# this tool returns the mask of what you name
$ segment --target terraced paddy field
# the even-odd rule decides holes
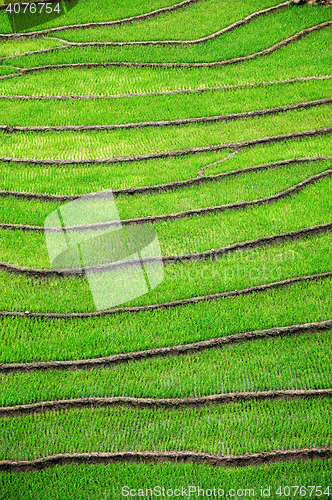
[[[62,15],[36,18],[42,4],[16,4],[27,12],[19,19],[3,1],[0,5],[0,369],[1,391],[0,500],[162,498],[332,498],[332,337],[332,7],[323,3],[309,5],[277,0],[186,0],[175,5],[174,0],[126,1],[70,0],[61,3]],[[145,230],[157,236],[164,279],[108,307],[97,306],[89,266],[52,266],[49,233],[58,234],[58,226],[45,223],[67,206],[83,207],[88,194],[111,192],[118,216],[102,220],[99,204],[85,226],[99,237],[98,273],[114,267],[98,230],[120,222],[127,232]],[[68,237],[76,232],[69,224]]]

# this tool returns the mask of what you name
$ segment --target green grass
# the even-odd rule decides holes
[[[325,8],[313,8],[309,6],[305,6],[300,9],[294,6],[275,13],[260,17],[237,29],[224,35],[201,44],[190,46],[135,46],[113,47],[87,47],[83,48],[77,47],[41,54],[33,54],[25,56],[18,56],[13,59],[14,65],[27,68],[47,65],[90,62],[112,62],[116,61],[143,62],[196,62],[209,62],[220,61],[244,56],[262,51],[302,30],[331,20],[332,16],[330,10]]]
[[[212,394],[234,392],[300,389],[321,389],[329,387],[332,369],[331,354],[331,341],[332,331],[305,334],[299,336],[262,339],[243,344],[232,345],[188,355],[154,358],[111,367],[95,368],[88,370],[55,370],[14,373],[1,376],[2,391],[0,406],[10,406],[45,401],[87,397],[110,397],[121,396],[145,398],[168,398],[199,397]]]
[[[231,143],[296,132],[302,132],[331,126],[332,105],[328,104],[315,108],[290,111],[276,115],[266,117],[262,116],[235,121],[197,124],[181,126],[172,126],[164,128],[151,128],[105,131],[63,132],[25,133],[8,134],[3,131],[0,135],[0,154],[4,157],[42,159],[48,158],[67,159],[110,158],[127,157],[148,154],[156,154],[164,152]]]
[[[234,4],[230,10],[228,7],[230,3],[226,0],[206,0],[203,2],[193,4],[183,9],[143,21],[138,24],[134,23],[117,26],[63,32],[58,35],[66,40],[77,42],[102,41],[133,41],[156,40],[183,40],[196,39],[208,35],[228,26],[233,23],[244,18],[254,12],[282,3],[280,0],[258,0],[253,1],[245,0],[238,4]]]
[[[64,42],[50,38],[31,38],[33,39],[19,40],[15,39],[6,41],[0,41],[0,58],[11,56],[19,55],[26,52],[34,51],[56,47],[64,45]],[[6,63],[10,63],[10,59],[4,62]]]
[[[129,3],[124,2],[120,0],[113,0],[111,4],[105,3],[101,5],[98,0],[86,0],[83,2],[79,2],[76,7],[59,18],[35,27],[26,31],[33,31],[60,26],[74,24],[80,24],[92,22],[112,21],[142,14],[161,8],[173,5],[180,2],[173,0],[149,0],[148,4],[143,0],[134,0]],[[10,33],[12,32],[6,11],[0,11],[0,33]],[[1,1],[1,4],[5,2]]]
[[[193,178],[197,177],[198,171],[205,166],[228,156],[231,150],[226,150],[217,152],[211,152],[195,155],[130,163],[130,167],[123,163],[97,165],[59,166],[44,166],[29,164],[19,164],[11,162],[5,163],[0,163],[1,179],[0,177],[1,189],[8,190],[43,192],[57,194],[84,194],[105,189],[114,189],[157,184]],[[327,150],[329,150],[329,144],[326,140]]]
[[[26,459],[55,453],[127,450],[189,450],[225,454],[249,453],[302,447],[331,446],[331,398],[300,399],[253,401],[211,407],[176,409],[88,408],[2,418],[1,459]],[[158,357],[109,367],[61,371],[51,370],[2,374],[1,405],[13,405],[46,400],[95,396],[190,397],[226,392],[322,388],[330,388],[331,370],[331,329],[255,340],[180,356]],[[190,343],[255,330],[331,319],[332,278],[324,278],[246,295],[164,309],[97,317],[60,319],[0,316],[1,363],[88,359],[146,349]],[[270,55],[231,66],[204,68],[152,68],[108,67],[48,70],[0,80],[0,95],[107,95],[233,85],[332,74],[330,51],[332,26],[306,37]],[[271,498],[287,497],[287,493],[276,494],[277,485],[328,485],[331,479],[330,460],[289,463],[225,470],[186,464],[162,464],[70,465],[33,473],[0,473],[0,499],[122,498],[121,485],[138,486],[193,484],[231,488],[272,486]],[[85,100],[0,100],[0,125],[91,125],[166,120],[236,113],[331,97],[332,81],[326,80],[199,93]],[[108,132],[0,134],[0,155],[27,158],[108,158],[185,149],[330,127],[332,105],[230,122],[154,129],[122,130]],[[22,56],[21,52],[50,47],[61,42],[50,37],[0,43],[0,58],[12,54],[16,57],[0,62],[0,76],[16,71],[18,66],[84,62],[125,61],[213,61],[251,54],[308,27],[332,19],[331,9],[315,6],[294,6],[264,17],[207,43],[186,47],[170,46],[71,48],[38,55]],[[245,288],[299,276],[331,271],[332,232],[220,257],[217,261],[180,263],[165,266],[162,284],[126,305],[143,305]],[[197,252],[332,221],[331,178],[327,178],[278,203],[152,224],[158,235],[163,255]],[[55,166],[0,162],[0,189],[55,194],[82,194],[101,190],[157,184],[196,177],[201,169],[228,156],[231,150],[140,162]],[[330,167],[330,160],[282,167],[167,192],[116,198],[120,218],[138,217],[254,199],[276,193]],[[124,40],[190,39],[209,34],[256,10],[277,4],[279,0],[229,1],[206,0],[181,10],[142,22],[107,28],[59,32],[59,36],[74,40]],[[0,272],[0,310],[73,312],[96,310],[86,277],[44,280]],[[332,156],[330,135],[267,144],[241,150],[237,155],[204,171],[206,176],[295,157]],[[44,233],[0,230],[0,261],[36,268],[50,268]],[[66,15],[36,29],[64,24],[108,20],[126,17],[171,4],[171,0],[120,2],[99,6],[97,0],[86,0]],[[0,205],[0,222],[43,225],[46,215],[61,204],[2,197]],[[0,32],[11,31],[5,12],[0,12]]]
[[[259,495],[261,488],[265,489],[271,487],[270,498],[279,499],[280,495],[275,492],[284,492],[284,487],[291,485],[322,485],[321,491],[326,492],[330,488],[332,460],[314,460],[306,462],[292,462],[268,464],[243,468],[215,468],[203,465],[179,463],[173,464],[167,463],[151,464],[121,463],[104,465],[84,464],[73,464],[22,474],[1,472],[0,479],[2,487],[1,491],[6,495],[11,494],[15,499],[36,500],[71,500],[76,496],[83,500],[89,500],[93,498],[102,498],[105,494],[110,498],[121,498],[123,485],[136,490],[142,489],[145,494],[147,489],[153,489],[157,486],[156,492],[162,494],[162,488],[169,489],[184,488],[187,493],[190,485],[206,490],[210,488],[223,489],[225,493],[254,488],[255,494]],[[305,491],[309,494],[320,490],[309,488]],[[292,498],[301,499],[299,491]],[[192,494],[192,498],[198,498],[197,494]],[[292,496],[296,488],[291,488]]]
[[[275,205],[256,207],[249,207],[242,211],[232,211],[201,217],[192,217],[175,221],[168,221],[160,225],[156,223],[154,226],[157,231],[163,255],[193,253],[225,246],[236,242],[248,240],[324,223],[330,221],[331,203],[329,196],[331,188],[331,180],[322,181],[319,186],[313,185],[291,198],[279,201]]]
[[[209,68],[116,68],[62,69],[56,70],[56,79],[53,69],[25,75],[17,79],[4,80],[0,82],[0,94],[37,95],[66,95],[77,94],[81,95],[94,94],[98,95],[164,91],[182,89],[281,80],[299,77],[321,76],[332,74],[331,60],[328,51],[321,50],[321,47],[330,46],[331,40],[332,28],[327,28],[319,32],[314,33],[268,56],[245,62],[239,65]]]
[[[18,73],[18,68],[8,65],[4,65],[0,66],[0,76],[10,75],[11,74]]]
[[[220,213],[207,215],[203,217],[195,216],[153,224],[158,236],[162,255],[175,255],[199,252],[223,247],[234,243],[285,232],[330,222],[331,206],[331,177],[312,185],[290,198],[281,200],[271,205],[254,206],[238,211],[232,210]],[[50,268],[50,264],[43,233],[36,233],[19,231],[1,230],[0,260],[6,262],[27,267],[40,268]]]
[[[122,407],[112,407],[96,409],[75,409],[68,411],[29,415],[3,419],[3,448],[0,452],[0,457],[15,460],[27,460],[59,453],[99,452],[110,451],[166,451],[189,450],[201,452],[234,455],[278,449],[289,449],[331,446],[330,427],[332,423],[331,398],[322,398],[318,400],[299,400],[255,401],[198,408],[175,409],[171,412],[160,409],[137,409]]]
[[[277,142],[268,144],[264,144],[242,150],[238,152],[236,156],[222,163],[209,167],[205,172],[205,177],[252,166],[266,164],[293,158],[306,158],[320,156],[331,156],[330,142],[329,135],[325,136],[287,140],[279,143]]]
[[[62,101],[36,100],[31,101],[21,100],[0,100],[0,123],[10,126],[35,126],[102,125],[132,123],[151,121],[161,121],[246,112],[288,105],[330,97],[332,89],[332,80],[301,82],[293,84],[276,85],[272,87],[258,87],[237,89],[232,92],[215,91],[200,93],[137,97],[118,99],[92,100],[66,100]]]
[[[188,210],[254,200],[274,195],[312,176],[332,168],[332,160],[322,161],[323,162],[293,164],[274,169],[260,171],[247,174],[243,176],[223,179],[212,183],[187,187],[173,191],[153,193],[145,195],[127,196],[121,196],[116,199],[116,206],[121,220],[133,218],[174,213]],[[56,203],[37,200],[26,200],[9,197],[3,199],[0,208],[0,222],[11,224],[24,224],[40,226],[44,226],[46,217],[61,206],[60,202]]]
[[[0,189],[8,190],[57,194],[84,194],[110,188],[115,189],[149,185],[153,185],[193,178],[197,176],[199,170],[228,156],[231,150],[218,151],[172,158],[158,159],[136,162],[110,164],[106,165],[48,166],[28,164],[0,163]],[[295,157],[300,158],[318,156],[332,156],[330,135],[326,135],[298,140],[288,140],[282,143],[273,143],[257,146],[241,151],[234,157],[224,162],[209,168],[204,172],[206,176]]]
[[[311,282],[297,283],[284,288],[255,293],[245,296],[234,297],[163,310],[147,311],[136,314],[125,313],[108,317],[87,318],[83,320],[75,318],[64,320],[41,318],[18,317],[14,318],[1,318],[1,336],[2,348],[1,361],[5,363],[78,359],[87,359],[127,352],[188,343],[259,329],[326,320],[331,318],[332,288],[332,279]]]
[[[227,255],[215,262],[207,261],[201,261],[189,263],[179,263],[164,268],[164,278],[161,284],[150,292],[125,304],[132,305],[142,305],[160,303],[187,298],[241,289],[298,276],[327,272],[331,271],[332,249],[332,233],[327,234],[275,246],[268,250],[264,248],[253,251],[239,252],[235,255]],[[0,299],[0,310],[17,311],[60,312],[89,312],[95,309],[87,278],[74,277],[61,280],[54,278],[46,282],[23,276],[14,276],[3,271],[0,275],[0,285],[2,292]],[[106,277],[101,276],[101,286],[107,282]],[[98,259],[102,259],[102,255],[98,255]]]
[[[206,1],[190,5],[185,8],[142,21],[121,25],[70,31],[63,31],[49,36],[58,36],[62,39],[72,41],[133,41],[144,40],[195,39],[222,29],[254,12],[279,4],[281,0],[257,0],[253,1],[245,0],[239,5],[234,5],[232,9],[227,8],[228,0],[204,0]],[[29,51],[31,39],[23,39],[18,42],[14,40],[7,44],[3,43],[2,46],[6,47],[6,54]],[[38,48],[47,48],[47,38],[42,38],[39,43]],[[62,17],[61,22],[66,25],[63,21],[66,17]],[[118,16],[123,18],[123,11]],[[45,28],[41,25],[38,30]]]

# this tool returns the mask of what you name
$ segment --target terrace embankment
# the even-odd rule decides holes
[[[162,14],[177,10],[192,4],[199,2],[203,0],[185,0],[181,2],[168,7],[166,7],[149,12],[148,13],[130,17],[129,18],[111,21],[98,23],[92,23],[78,24],[58,27],[32,32],[23,33],[19,33],[1,34],[0,37],[5,40],[21,38],[44,36],[44,35],[56,32],[67,30],[82,29],[99,27],[104,26],[108,26],[121,25],[129,23],[136,21],[142,21],[149,18],[158,16]],[[1,7],[4,8],[7,6]]]
[[[234,244],[214,250],[188,254],[167,256],[162,256],[162,261],[165,265],[177,262],[191,262],[208,259],[213,260],[226,254],[235,253],[240,250],[259,248],[265,246],[272,246],[276,244],[306,238],[310,236],[326,233],[332,229],[332,223],[327,223],[285,233],[268,236]],[[3,262],[0,262],[0,270],[15,274],[37,278],[52,278],[56,277],[61,278],[72,276],[85,276],[85,269],[69,270],[64,270],[38,269],[26,268]],[[102,269],[107,269],[108,265],[98,266]]]
[[[180,219],[197,215],[204,215],[222,212],[230,210],[236,210],[245,208],[252,206],[270,204],[297,194],[306,187],[332,175],[332,169],[330,169],[310,177],[299,183],[275,195],[251,201],[240,202],[217,206],[194,209],[176,213],[159,215],[129,219],[125,219],[120,222],[124,225],[141,224]],[[42,232],[46,229],[50,232],[58,232],[59,228],[44,227],[19,224],[12,224],[0,223],[0,229],[16,230],[36,232]],[[119,221],[111,222],[89,225],[68,227],[67,230],[92,229],[108,228],[112,226],[119,227]]]
[[[291,110],[304,109],[321,106],[332,102],[332,98],[326,98],[307,102],[304,102],[262,110],[258,110],[246,112],[215,116],[211,116],[183,119],[163,121],[140,122],[134,123],[105,125],[75,126],[71,125],[65,126],[15,126],[11,127],[7,125],[0,125],[0,129],[8,133],[23,132],[37,132],[60,131],[75,131],[94,130],[98,131],[105,130],[130,129],[153,127],[157,127],[180,126],[190,124],[228,121],[235,120],[239,120],[252,117],[277,114]]]
[[[81,68],[104,67],[109,67],[156,68],[201,67],[218,67],[242,63],[246,61],[255,59],[259,57],[268,55],[289,45],[314,32],[322,30],[332,25],[332,21],[327,21],[312,27],[307,28],[275,44],[268,48],[249,55],[220,61],[190,63],[192,62],[167,62],[163,63],[149,62],[126,62],[122,61],[97,63],[93,62],[83,63],[67,63],[29,67],[25,68],[21,67],[15,67],[20,72],[7,75],[0,77],[3,79],[13,78],[24,74],[33,73],[46,70],[53,70],[67,68]],[[70,48],[72,46],[66,46],[57,49],[61,50]],[[55,49],[47,49],[48,52],[53,50]]]
[[[277,399],[309,398],[332,397],[332,387],[325,389],[293,390],[279,390],[255,392],[245,392],[217,394],[202,397],[190,398],[147,398],[121,397],[101,398],[103,397],[80,398],[67,400],[49,401],[44,401],[36,403],[6,407],[0,407],[0,417],[5,417],[16,416],[28,413],[40,413],[50,411],[67,410],[73,408],[85,408],[113,406],[127,406],[137,408],[157,408],[161,407],[168,409],[183,407],[193,407],[206,406],[216,404],[228,404],[241,401],[254,400]]]
[[[105,99],[113,99],[133,97],[138,97],[157,96],[177,94],[182,94],[201,93],[220,90],[229,91],[242,88],[261,87],[285,84],[291,84],[300,82],[328,80],[332,79],[332,75],[328,75],[324,76],[304,77],[283,80],[269,81],[263,82],[228,85],[209,87],[205,87],[190,89],[192,88],[154,92],[141,92],[122,94],[114,94],[104,95],[100,94],[88,95],[74,95],[76,94],[65,95],[0,95],[0,99],[34,100],[73,100],[80,99],[84,100]]]
[[[0,373],[9,373],[23,371],[59,369],[57,370],[76,369],[88,369],[101,366],[115,365],[150,358],[194,353],[228,344],[235,344],[259,339],[260,338],[270,338],[288,335],[295,335],[310,332],[326,330],[332,328],[332,320],[287,326],[283,326],[262,330],[257,330],[249,332],[233,334],[227,336],[186,344],[174,346],[157,348],[146,350],[113,355],[100,358],[90,359],[50,361],[39,362],[17,363],[0,363]]]
[[[14,461],[6,460],[0,461],[0,470],[18,472],[38,470],[57,465],[64,465],[70,463],[98,463],[141,462],[149,463],[164,462],[184,462],[204,464],[216,467],[239,467],[269,463],[286,461],[322,459],[327,459],[332,457],[332,448],[327,447],[325,448],[310,448],[289,450],[285,451],[283,450],[233,456],[221,456],[189,451],[169,452],[142,452],[94,453],[60,454],[34,460],[20,461]]]

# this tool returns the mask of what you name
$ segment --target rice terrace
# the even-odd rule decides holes
[[[0,0],[0,293],[1,375],[0,500],[99,500],[131,498],[332,498],[332,0],[323,0],[57,0],[30,2]]]

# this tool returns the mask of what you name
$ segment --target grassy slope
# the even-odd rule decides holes
[[[307,283],[297,283],[284,288],[208,302],[188,305],[173,309],[142,312],[136,315],[128,313],[106,317],[80,319],[74,318],[65,320],[21,318],[1,318],[2,328],[3,362],[19,362],[78,359],[87,359],[121,353],[200,341],[236,333],[288,325],[327,320],[331,318],[332,280],[326,279]]]
[[[12,60],[14,65],[26,68],[46,65],[91,62],[111,62],[115,61],[150,62],[210,62],[226,60],[232,58],[241,57],[261,51],[289,37],[302,30],[331,20],[331,12],[327,9],[312,9],[309,5],[300,10],[295,6],[287,9],[258,18],[240,28],[214,39],[198,45],[181,47],[162,46],[96,47],[87,47],[83,49],[79,47],[72,47],[68,49],[40,54],[35,54],[24,56],[18,56]],[[257,38],[257,32],[261,34]]]
[[[117,408],[77,410],[3,420],[6,458],[25,458],[58,452],[127,449],[194,449],[220,453],[239,453],[282,448],[329,445],[330,399],[256,402],[171,412]],[[134,315],[124,314],[103,318],[59,320],[24,318],[0,318],[4,362],[92,357],[159,346],[186,343],[261,328],[328,319],[331,315],[331,278],[260,293]],[[102,395],[106,392],[149,394],[199,394],[253,387],[266,388],[283,385],[289,387],[327,387],[330,376],[329,352],[326,346],[331,332],[259,341],[179,358],[158,359],[103,370],[9,375],[3,378],[5,386],[4,404],[22,402],[22,392],[15,395],[15,386],[25,387],[25,401],[38,398],[88,394]],[[59,71],[55,75],[69,79],[48,86],[55,73],[48,72],[0,82],[5,93],[76,91],[96,90],[104,92],[191,85],[272,79],[304,74],[328,74],[331,64],[321,44],[331,42],[329,28],[270,56],[237,66],[214,70],[125,70]],[[329,234],[221,259],[217,262],[182,264],[165,268],[165,282],[150,294],[135,301],[141,303],[244,287],[287,277],[330,270],[331,238]],[[291,198],[272,205],[204,217],[155,224],[164,254],[210,249],[233,242],[331,221],[331,180],[327,179]],[[183,127],[179,129],[118,135],[128,141],[122,151],[136,150],[136,143],[146,140],[141,150],[153,150],[164,139],[163,147],[174,147],[229,138],[281,133],[330,124],[330,107],[274,117],[207,127]],[[44,283],[1,273],[2,289],[1,308],[29,309],[50,307],[59,309],[90,308],[92,303],[85,281],[74,279]],[[91,178],[95,185],[110,182],[124,166],[113,167],[98,180],[98,171],[90,167],[74,169],[43,168],[31,170],[35,181],[29,184],[30,167],[1,165],[9,186],[41,187],[52,192],[60,189],[61,173],[67,171],[72,189],[81,172],[85,172],[86,186]],[[207,172],[213,173],[298,155],[313,155],[329,151],[329,137],[267,145],[246,151]],[[259,193],[246,185],[243,178],[219,184],[230,191],[214,194],[212,186],[170,194],[133,198],[131,207],[127,200],[118,200],[124,214],[144,209],[145,200],[164,202],[163,209],[186,205],[177,201],[179,195],[187,194],[187,202],[203,203],[197,195],[205,196],[204,203],[233,193],[241,197],[249,188],[251,197]],[[1,260],[16,260],[23,265],[48,264],[42,235],[1,231]],[[249,485],[268,480],[273,469],[274,485],[284,472],[283,480],[296,476],[295,482],[301,479],[326,485],[327,462],[312,462],[301,466],[290,464],[246,470]],[[70,134],[63,134],[67,152],[55,140],[57,134],[43,135],[29,134],[23,139],[22,135],[2,137],[1,151],[38,154],[47,141],[49,155],[76,154],[75,146],[70,149]],[[196,172],[204,158],[209,161],[214,155],[198,156],[191,165],[192,157],[170,164],[173,170],[169,174],[151,171],[163,162],[144,162],[139,175],[121,175],[120,183],[148,183]],[[268,189],[277,189],[276,179],[287,182],[320,168],[322,163],[251,175],[252,186],[266,178]],[[73,484],[73,473],[88,483],[90,470],[98,471],[96,481],[107,483],[112,467],[70,467],[59,469],[58,482],[61,492],[65,481]],[[36,207],[36,217],[41,217],[43,204],[14,202],[8,199],[4,204],[7,218],[21,206],[20,223],[28,214],[26,209]],[[89,151],[103,154],[102,141],[117,134],[76,134],[75,139],[92,141]],[[136,485],[140,466],[125,465],[115,469],[121,479]],[[14,493],[21,483],[26,491],[29,481],[23,473],[19,476],[2,475],[11,484],[1,488]],[[32,492],[42,480],[45,489],[54,478],[50,471],[33,475]],[[100,80],[103,75],[110,79],[100,84],[85,81],[77,88],[77,74]],[[242,483],[241,471],[227,472],[227,481]],[[217,473],[202,467],[202,477],[214,482]],[[142,379],[134,387],[131,374],[137,374],[137,365],[142,369]],[[173,470],[169,465],[160,467],[163,483]],[[142,471],[149,478],[158,468],[142,466]],[[212,365],[225,380],[211,377]],[[186,466],[177,466],[178,473],[187,474]],[[189,466],[189,474],[196,474],[197,467]],[[309,358],[313,360],[310,370],[305,369]],[[136,166],[128,164],[124,167],[129,171]],[[191,376],[196,372],[196,388]],[[71,471],[68,482],[65,471]],[[88,471],[84,479],[80,471]],[[314,47],[310,54],[310,40]],[[282,178],[286,171],[289,179]]]
[[[0,94],[37,95],[53,95],[120,94],[134,92],[152,92],[179,89],[204,87],[281,80],[289,78],[312,76],[327,75],[332,73],[331,62],[328,51],[322,51],[321,46],[331,46],[331,40],[332,28],[327,28],[319,32],[314,33],[268,56],[245,62],[238,65],[212,68],[166,68],[162,69],[142,68],[134,70],[130,68],[101,68],[79,69],[62,69],[56,70],[56,80],[52,70],[25,75],[20,78],[0,81]]]
[[[48,168],[44,166],[28,164],[24,165],[11,162],[7,163],[0,163],[2,189],[42,192],[57,193],[85,193],[112,188],[113,189],[163,183],[197,177],[198,171],[205,166],[226,157],[230,153],[230,150],[207,153],[196,155],[143,162],[132,162],[129,168],[122,163],[98,166],[94,165],[84,165],[74,168],[66,166]],[[325,147],[329,152],[329,145]]]
[[[332,331],[305,334],[292,337],[281,337],[257,340],[246,344],[231,345],[187,355],[153,358],[111,367],[94,368],[89,370],[51,370],[44,372],[37,371],[16,373],[1,376],[2,393],[0,403],[1,407],[44,401],[88,397],[103,397],[122,396],[148,398],[167,398],[198,397],[206,395],[230,392],[299,389],[320,389],[329,387],[332,366],[331,357],[331,341]]]
[[[119,163],[100,166],[96,165],[66,166],[47,166],[11,163],[0,163],[0,189],[7,190],[48,193],[53,194],[83,194],[110,188],[114,189],[148,185],[154,185],[197,177],[199,169],[229,156],[230,150],[209,153],[205,153],[180,157],[125,163]],[[257,146],[241,151],[234,157],[222,163],[212,166],[204,172],[206,176],[285,159],[311,157],[319,155],[324,156],[332,156],[330,135],[297,140],[289,140],[282,143],[273,143]]]
[[[331,97],[332,79],[323,81],[303,82],[292,84],[277,85],[271,88],[264,87],[242,88],[232,92],[214,91],[201,93],[123,98],[123,99],[57,101],[48,100],[0,100],[0,123],[12,126],[37,126],[102,125],[133,123],[151,121],[161,121],[238,113],[271,108]]]
[[[0,58],[4,58],[9,56],[18,55],[27,52],[47,49],[62,46],[66,44],[58,40],[54,40],[51,38],[32,38],[25,40],[17,40],[17,39],[5,41],[0,41]],[[4,60],[4,64],[11,64],[11,58]]]
[[[83,42],[96,41],[123,41],[184,39],[182,40],[194,39],[205,36],[224,28],[237,21],[241,20],[251,13],[282,3],[278,0],[245,0],[231,9],[226,8],[227,0],[207,0],[203,2],[195,3],[184,8],[142,21],[128,24],[105,27],[60,32],[37,39],[10,40],[6,42],[0,42],[0,57],[10,55],[61,45],[63,44],[57,40],[52,41],[52,37],[59,37],[63,40]],[[44,29],[43,25],[36,29]],[[61,17],[63,22],[66,17]],[[118,14],[122,19],[122,14]],[[150,2],[149,6],[153,7]]]
[[[304,191],[289,199],[279,201],[276,205],[257,207],[249,207],[242,211],[233,211],[202,217],[198,225],[198,217],[166,222],[159,227],[155,224],[164,254],[168,255],[176,250],[176,254],[189,253],[225,246],[236,242],[279,233],[323,223],[330,220],[331,206],[328,200],[328,194],[331,188],[331,182],[329,178],[318,185],[310,186]]]
[[[296,110],[270,116],[259,116],[238,121],[195,124],[162,128],[149,128],[107,131],[65,132],[24,133],[8,134],[3,131],[0,135],[0,154],[5,157],[24,158],[90,159],[97,158],[119,158],[181,150],[193,148],[246,141],[271,136],[297,132],[302,132],[331,126],[332,103],[315,108]]]
[[[174,213],[188,210],[254,200],[274,195],[312,176],[331,169],[332,165],[331,159],[323,162],[293,164],[275,169],[251,173],[243,176],[223,179],[212,183],[196,186],[186,187],[175,191],[152,193],[153,194],[121,197],[116,199],[116,206],[121,220],[133,218]],[[44,226],[46,216],[61,206],[61,203],[57,203],[34,200],[15,199],[14,197],[3,198],[0,209],[0,219],[2,223]]]
[[[204,0],[206,1],[191,5],[184,9],[178,11],[165,14],[139,23],[135,23],[119,26],[105,27],[94,29],[79,30],[74,32],[68,31],[61,34],[62,39],[75,42],[106,41],[124,41],[167,40],[194,40],[208,35],[226,27],[239,20],[243,19],[252,13],[283,3],[279,0],[257,0],[253,1],[245,0],[238,4],[234,4],[233,8],[229,9],[227,0]]]
[[[332,234],[328,234],[272,247],[267,254],[266,249],[260,249],[255,252],[249,252],[249,258],[241,253],[213,262],[197,262],[167,266],[164,270],[164,279],[158,287],[137,299],[129,301],[127,305],[142,305],[165,302],[227,291],[236,290],[298,276],[327,272],[330,271]],[[0,310],[55,312],[87,312],[95,310],[87,278],[71,278],[60,281],[55,278],[45,283],[34,278],[15,276],[2,272],[0,276],[2,295],[0,299]],[[100,277],[102,285],[106,282],[106,277]],[[256,261],[256,266],[252,265],[252,258]],[[54,295],[58,296],[54,304]]]
[[[2,490],[5,495],[12,494],[21,500],[23,491],[25,500],[70,500],[77,495],[83,500],[101,497],[106,493],[111,498],[118,498],[122,493],[122,485],[138,490],[140,488],[144,490],[159,486],[175,490],[181,485],[187,492],[190,485],[206,489],[224,489],[225,494],[234,489],[246,489],[255,488],[255,494],[259,495],[261,488],[265,489],[271,486],[271,498],[281,498],[275,492],[288,485],[322,485],[322,493],[331,483],[331,460],[315,460],[302,463],[289,462],[285,463],[265,464],[261,466],[252,466],[244,468],[213,468],[202,465],[177,463],[178,464],[118,464],[98,465],[89,464],[61,466],[27,474],[1,473],[0,478]],[[307,489],[308,494],[313,490]]]
[[[258,452],[276,449],[289,449],[331,446],[330,426],[332,422],[331,398],[322,398],[318,400],[296,400],[254,401],[198,408],[175,409],[169,412],[159,408],[147,409],[136,409],[124,407],[116,407],[84,409],[74,409],[70,411],[18,416],[14,419],[15,427],[12,418],[3,418],[4,435],[3,442],[6,452],[0,450],[0,458],[7,457],[13,460],[31,459],[59,453],[77,453],[87,451],[91,452],[135,450],[139,451],[152,450],[160,451],[191,450],[201,452],[232,455]]]
[[[202,217],[195,216],[161,223],[154,223],[152,227],[156,230],[160,244],[162,255],[175,255],[200,252],[226,246],[234,243],[285,232],[325,223],[330,222],[331,204],[330,190],[332,180],[328,178],[306,188],[293,197],[279,201],[275,204],[249,207],[239,211],[232,210]],[[2,230],[1,235],[0,260],[18,265],[37,268],[49,268],[50,264],[43,233]]]
[[[73,9],[57,19],[47,22],[28,31],[33,31],[60,26],[74,24],[80,24],[92,22],[112,21],[142,14],[161,8],[173,5],[178,2],[171,0],[149,0],[148,6],[144,0],[134,0],[128,3],[118,0],[113,0],[111,4],[107,3],[100,4],[99,0],[86,0],[83,2],[79,2],[77,6]],[[0,11],[0,33],[12,33],[10,24],[8,20],[6,11]]]
[[[7,64],[3,64],[5,65],[0,66],[0,76],[10,75],[16,73],[18,73],[18,68],[11,66]]]

